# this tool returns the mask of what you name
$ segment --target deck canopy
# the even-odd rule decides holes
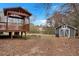
[[[30,18],[29,18],[32,14],[27,11],[26,9],[19,7],[13,7],[11,8],[4,8],[3,10],[3,14],[5,15],[1,16],[0,17],[1,17],[0,24],[0,31],[3,32],[7,31],[8,32],[16,32],[29,31]]]
[[[16,7],[12,8],[4,8],[4,15],[7,16],[17,18],[24,18],[32,15],[30,14],[32,13],[30,13],[26,10],[20,7]]]

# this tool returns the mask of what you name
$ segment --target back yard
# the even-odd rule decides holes
[[[32,35],[33,37],[26,40],[22,39],[12,39],[14,40],[8,39],[0,39],[0,55],[3,56],[4,55],[11,56],[9,55],[14,56],[19,56],[17,55],[24,56],[40,56],[38,55],[45,56],[64,56],[62,55],[68,56],[79,55],[79,39],[73,39],[61,38],[63,37],[58,38],[54,36],[50,35],[36,35],[38,36]]]

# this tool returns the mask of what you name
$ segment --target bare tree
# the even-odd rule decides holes
[[[46,12],[45,13],[45,14],[47,18],[50,14],[50,10],[51,10],[52,3],[37,3],[39,4],[35,4],[35,8],[36,10],[41,9]]]
[[[79,4],[77,3],[72,3],[68,4],[64,4],[61,8],[61,13],[65,15],[66,16],[66,20],[64,20],[68,22],[66,23],[74,26],[77,28],[78,28],[78,34],[79,32]],[[67,9],[64,11],[62,10]]]

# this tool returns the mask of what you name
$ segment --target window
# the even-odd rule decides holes
[[[23,24],[23,19],[13,18],[8,18],[8,23],[12,23],[19,24]]]
[[[29,24],[29,19],[25,18],[25,24]]]
[[[10,18],[9,16],[8,21],[8,29],[11,30],[20,30],[22,25],[23,25],[23,19],[14,18]]]

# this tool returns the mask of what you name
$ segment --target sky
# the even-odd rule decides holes
[[[44,25],[46,21],[46,19],[49,17],[46,16],[46,12],[43,6],[38,6],[42,4],[41,3],[0,3],[0,9],[4,8],[13,7],[21,7],[27,10],[32,14],[31,19],[32,21],[30,22],[36,25]],[[64,4],[60,3],[52,3],[52,5],[50,11],[50,15],[49,15],[50,17],[52,13],[53,15],[55,11],[56,12],[59,8],[59,7]],[[44,3],[43,2],[43,4],[44,4]]]

